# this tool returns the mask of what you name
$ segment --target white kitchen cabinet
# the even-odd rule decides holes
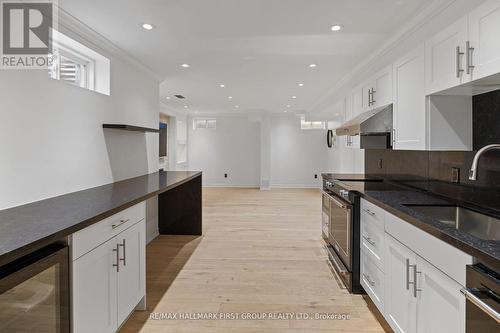
[[[112,266],[116,263],[116,244],[113,242],[106,242],[73,262],[72,281],[72,311],[73,333],[86,333],[90,332],[101,333],[111,333],[116,331],[117,325],[117,274],[116,269]]]
[[[424,60],[425,62],[425,49],[423,44],[416,49],[394,63],[394,94],[393,117],[393,149],[400,150],[426,150],[426,118]]]
[[[72,238],[72,254],[79,254],[78,250],[84,248],[84,243],[91,239],[99,239],[101,245],[95,245],[87,250],[82,256],[72,256],[72,333],[85,333],[89,332],[104,333],[115,332],[145,296],[145,205],[141,203],[93,225],[74,234]],[[131,223],[132,219],[139,219],[139,222]],[[116,220],[118,224],[111,224]]]
[[[145,222],[142,220],[116,237],[116,242],[120,247],[120,270],[117,276],[117,299],[118,323],[122,323],[130,314],[145,295]]]
[[[416,332],[416,310],[417,304],[416,299],[412,295],[412,288],[410,276],[411,266],[415,264],[417,260],[417,256],[409,249],[394,239],[390,235],[386,234],[385,245],[386,243],[385,258],[385,288],[384,307],[385,311],[384,316],[393,330],[398,333],[412,333]]]
[[[465,48],[468,35],[468,18],[465,16],[456,22],[426,41],[425,45],[426,53],[426,90],[427,94],[432,94],[470,81],[470,75],[465,72]]]
[[[363,287],[367,293],[371,298],[381,313],[385,312],[384,311],[384,288],[385,280],[384,273],[377,267],[373,263],[370,256],[366,252],[362,250],[360,254],[360,282]]]
[[[363,90],[363,86],[359,86],[352,91],[351,96],[351,106],[348,111],[346,118],[346,120],[350,120],[354,118],[363,112],[363,105],[364,101]]]
[[[393,103],[393,67],[392,65],[383,69],[374,75],[372,79],[373,83],[371,102],[372,108],[375,108],[387,105]]]
[[[417,257],[417,287],[420,291],[417,291],[417,333],[456,333],[465,332],[465,297],[460,293],[461,286],[456,282],[422,258]]]
[[[472,80],[483,78],[495,74],[500,73],[500,1],[498,0],[490,0],[478,7],[469,14],[469,46],[474,49],[465,50],[470,58],[469,69],[472,75]]]

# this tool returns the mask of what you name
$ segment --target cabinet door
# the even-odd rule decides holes
[[[137,305],[145,294],[145,221],[143,220],[115,237],[114,242],[120,246],[120,269],[117,280],[118,292],[117,298],[118,300],[118,323],[120,326]]]
[[[461,84],[470,81],[470,76],[465,73],[465,58],[464,54],[459,54],[465,52],[465,48],[468,32],[467,16],[459,20],[427,41],[425,42],[426,54],[426,88],[427,94],[432,94]],[[460,50],[457,54],[457,46]]]
[[[425,50],[423,44],[415,50],[398,61],[394,63],[394,100],[393,125],[394,127],[393,148],[400,150],[426,150],[426,115],[424,64]]]
[[[469,51],[471,61],[470,65],[475,67],[471,69],[472,75],[472,79],[477,79],[492,75],[500,72],[500,43],[499,39],[500,25],[500,0],[492,0],[485,3],[477,8],[469,14],[469,28],[470,46],[474,49]]]
[[[371,80],[366,82],[361,86],[362,106],[360,110],[359,109],[359,114],[370,110],[373,109],[374,105],[370,102],[372,102],[372,99],[371,92],[373,88],[375,91],[375,83]]]
[[[411,265],[416,263],[416,255],[410,250],[389,235],[385,233],[385,242],[386,246],[384,262],[385,270],[385,294],[384,301],[385,317],[388,322],[394,331],[398,333],[414,333],[416,330],[416,300],[412,295],[412,286],[407,284],[411,281],[408,271],[412,268],[407,266],[407,259]]]
[[[417,287],[421,290],[417,292],[417,333],[465,333],[465,299],[460,291],[461,287],[459,284],[422,258],[418,257],[417,262],[417,280]]]
[[[374,87],[372,99],[373,104],[371,105],[374,107],[378,107],[387,105],[393,103],[393,66],[388,66],[390,67],[385,68],[374,76],[373,83]]]
[[[346,117],[346,120],[350,120],[363,112],[364,104],[364,100],[363,87],[358,87],[353,90],[353,91],[351,95],[351,107],[348,114],[348,117]]]
[[[117,260],[115,249],[116,243],[111,239],[73,262],[72,308],[73,328],[72,332],[77,333],[108,333],[115,332],[117,328],[117,276],[116,267],[113,266]]]

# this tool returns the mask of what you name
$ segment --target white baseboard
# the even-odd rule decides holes
[[[292,188],[303,189],[312,189],[321,188],[321,184],[271,184],[271,188],[287,188],[294,189]]]
[[[259,185],[257,184],[205,184],[201,187],[214,188],[225,188],[223,187],[230,188],[259,188]]]

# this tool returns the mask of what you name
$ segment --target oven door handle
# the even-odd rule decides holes
[[[460,290],[467,300],[468,300],[479,308],[484,312],[497,321],[497,323],[500,323],[500,315],[497,311],[487,304],[483,302],[480,298],[475,295],[474,293],[480,291],[476,289],[466,289],[464,288]]]
[[[340,201],[336,199],[332,196],[330,196],[330,198],[335,204],[343,209],[348,209],[348,206]]]

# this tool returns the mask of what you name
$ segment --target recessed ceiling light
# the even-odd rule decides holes
[[[186,63],[182,63],[184,64],[181,64],[181,67],[185,68],[189,68],[190,66],[190,65]]]
[[[289,111],[285,110],[284,109],[284,113],[287,113]]]
[[[228,99],[233,99],[233,97],[232,96],[228,96]]]
[[[290,98],[295,99],[298,97],[296,96],[295,95]]]
[[[147,30],[151,30],[155,27],[151,24],[147,23],[143,23],[142,25],[143,29]]]
[[[286,105],[287,108],[290,108],[292,106],[290,105]]]
[[[235,108],[239,108],[239,105],[235,105]]]
[[[298,85],[299,87],[303,87],[304,85],[304,83],[299,83]]]
[[[186,105],[184,105],[184,108],[187,109],[189,107]]]
[[[224,88],[226,86],[223,84],[218,85],[222,88]]]
[[[341,30],[343,26],[339,24],[335,24],[337,25],[333,25],[331,28],[331,32],[332,31],[336,32]]]
[[[309,67],[312,68],[316,68],[317,66],[317,64],[313,63],[309,64]]]
[[[169,100],[172,98],[168,96],[167,95],[166,99]]]

